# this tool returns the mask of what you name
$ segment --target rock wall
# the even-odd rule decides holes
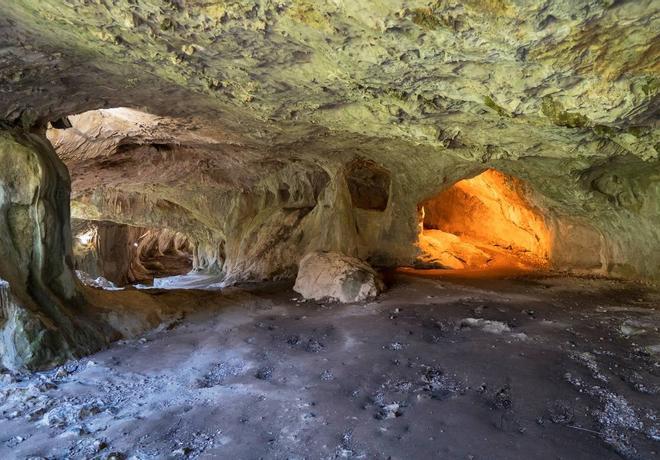
[[[0,358],[4,366],[11,368],[35,368],[52,365],[74,356],[94,351],[107,342],[100,328],[94,324],[77,289],[76,281],[71,270],[71,234],[69,225],[69,178],[66,168],[43,136],[15,131],[0,131],[0,260],[0,277],[8,288],[3,291],[3,318],[0,322]]]
[[[294,277],[302,255],[315,250],[335,251],[365,259],[378,266],[413,265],[417,256],[418,206],[463,179],[469,179],[491,168],[525,183],[524,196],[537,211],[547,234],[541,249],[555,268],[618,275],[649,280],[658,279],[657,184],[660,162],[631,153],[609,141],[578,142],[580,156],[566,151],[568,139],[582,129],[567,122],[568,115],[553,106],[554,128],[529,127],[529,132],[550,136],[536,141],[555,146],[555,154],[520,141],[516,146],[468,144],[468,133],[481,136],[490,117],[488,113],[468,131],[444,133],[443,148],[389,138],[368,138],[348,132],[318,132],[301,142],[262,144],[228,138],[203,120],[156,116],[132,109],[101,110],[70,117],[71,128],[50,129],[49,136],[73,175],[73,213],[77,218],[109,221],[135,226],[172,229],[188,235],[194,244],[194,269],[225,274],[226,284],[250,280]],[[504,136],[512,135],[511,119],[500,114],[499,129]]]
[[[555,269],[583,271],[653,280],[659,277],[657,183],[652,171],[660,170],[658,165],[628,156],[617,160],[568,162],[550,159],[478,162],[451,155],[438,156],[427,150],[406,151],[370,158],[345,152],[332,159],[323,158],[294,162],[283,162],[247,187],[237,190],[217,189],[210,193],[198,182],[187,189],[163,188],[144,193],[125,186],[89,190],[74,197],[73,211],[76,216],[146,226],[166,225],[189,236],[195,248],[194,266],[197,271],[224,272],[226,283],[295,277],[298,262],[306,253],[314,251],[335,251],[367,260],[378,266],[413,265],[418,254],[416,245],[419,232],[418,206],[462,179],[469,179],[491,168],[509,175],[518,186],[512,189],[534,209],[535,230],[529,233],[532,242],[540,231],[544,241],[530,247],[533,252],[541,251]]]
[[[660,281],[660,210],[658,204],[660,197],[659,183],[660,163],[644,161],[629,154],[608,159],[592,159],[567,162],[559,159],[542,161],[536,160],[502,163],[503,170],[525,179],[532,187],[535,193],[531,198],[545,214],[552,241],[550,259],[556,268],[580,271],[595,271],[599,273],[651,281]]]
[[[137,226],[177,229],[195,240],[196,268],[223,271],[229,281],[291,276],[302,253],[317,249],[335,250],[387,266],[407,264],[415,257],[418,204],[465,178],[493,168],[525,181],[534,191],[551,237],[550,258],[557,268],[598,271],[645,279],[658,279],[658,186],[660,135],[656,121],[659,89],[657,31],[660,18],[653,0],[629,2],[584,0],[412,1],[311,2],[302,0],[242,2],[139,2],[116,0],[112,8],[82,0],[2,1],[4,14],[0,19],[0,46],[3,50],[1,120],[28,128],[53,122],[53,141],[73,175],[73,212],[77,217]]]
[[[398,149],[379,156],[343,150],[333,158],[311,155],[305,160],[280,161],[242,189],[209,187],[200,176],[191,188],[173,186],[147,189],[129,184],[83,191],[73,198],[73,211],[79,217],[110,221],[106,251],[116,252],[117,241],[129,249],[136,237],[125,232],[127,224],[153,227],[164,223],[188,237],[193,248],[195,269],[222,272],[226,283],[295,277],[300,259],[312,251],[334,251],[368,261],[377,266],[411,265],[417,256],[416,244],[419,231],[418,205],[462,179],[473,177],[491,167],[527,182],[527,199],[542,215],[550,235],[549,258],[556,268],[597,272],[651,280],[660,278],[659,190],[657,164],[631,157],[569,162],[549,159],[494,160],[480,163],[453,155],[438,156],[432,149]],[[2,211],[0,257],[9,262],[0,266],[0,277],[7,282],[2,299],[1,354],[4,366],[38,368],[99,348],[113,334],[92,318],[91,309],[79,292],[71,271],[68,173],[47,142],[39,135],[5,131],[1,137],[0,162],[3,166],[0,178]],[[143,249],[153,250],[158,239],[155,235]],[[172,234],[162,244],[176,247]],[[123,264],[119,272],[131,272]]]
[[[148,271],[141,263],[137,243],[141,233],[141,228],[110,222],[98,222],[97,248],[99,272],[105,278],[119,286],[142,281],[149,279]]]
[[[476,241],[528,251],[544,258],[548,257],[550,243],[544,217],[541,211],[533,207],[525,197],[531,193],[523,182],[493,170],[489,170],[475,177],[460,181],[437,196],[422,203],[425,228],[437,229]]]

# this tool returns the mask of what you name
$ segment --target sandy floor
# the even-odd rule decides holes
[[[298,301],[289,285],[273,284],[200,293],[197,311],[134,340],[117,343],[107,350],[47,373],[24,376],[0,375],[0,459],[37,457],[56,458],[217,458],[230,459],[283,458],[446,459],[561,459],[658,458],[660,447],[660,296],[657,291],[615,281],[556,277],[502,279],[420,276],[413,273],[390,275],[390,290],[375,302],[351,306]],[[196,296],[196,291],[144,291],[157,298]]]

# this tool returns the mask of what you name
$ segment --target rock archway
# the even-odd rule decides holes
[[[547,266],[552,244],[549,226],[551,219],[533,201],[534,195],[528,184],[492,169],[490,169],[474,177],[461,180],[439,194],[422,202],[420,206],[420,247],[424,253],[420,262],[429,265],[435,264],[443,268],[533,267],[542,268]]]
[[[139,283],[153,284],[154,278],[183,275],[201,267],[193,266],[193,248],[187,236],[178,232],[166,229],[149,229],[108,222],[84,221],[73,219],[73,238],[74,268],[79,278],[96,284],[108,281],[116,286]]]

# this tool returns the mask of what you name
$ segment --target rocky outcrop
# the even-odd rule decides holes
[[[294,290],[307,299],[322,300],[327,299],[344,303],[361,302],[375,297],[383,290],[384,286],[380,276],[367,264],[361,260],[338,253],[328,252],[314,252],[306,255],[300,262]]]
[[[32,134],[5,131],[0,133],[0,238],[0,276],[4,285],[2,315],[0,322],[0,358],[4,366],[10,368],[35,368],[52,365],[69,358],[96,350],[107,342],[102,328],[92,320],[84,299],[80,294],[71,268],[71,236],[69,224],[69,180],[67,171],[45,138]]]

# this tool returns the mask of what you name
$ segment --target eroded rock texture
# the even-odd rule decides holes
[[[101,330],[94,327],[85,308],[85,301],[77,291],[75,279],[70,268],[71,246],[69,222],[69,181],[66,169],[44,138],[36,135],[4,132],[0,138],[0,210],[0,231],[2,235],[0,246],[0,277],[3,281],[0,314],[0,356],[5,367],[14,368],[43,366],[98,349],[106,340]]]
[[[153,281],[154,276],[164,276],[185,274],[192,269],[192,250],[187,236],[167,229],[150,229],[103,221],[87,221],[76,219],[72,220],[73,240],[74,269],[85,274],[87,278],[93,279],[101,277],[109,281],[116,286],[139,283],[149,283]]]
[[[378,274],[367,264],[359,259],[332,252],[313,252],[303,257],[300,264],[294,290],[299,293],[306,299],[338,301],[344,303],[361,302],[375,297],[383,290],[384,285]]]
[[[657,127],[660,12],[652,0],[629,2],[599,0],[561,1],[490,0],[314,2],[304,0],[103,2],[80,0],[0,0],[0,92],[0,119],[6,129],[24,131],[51,126],[47,136],[72,174],[72,215],[77,219],[180,232],[191,241],[194,269],[222,274],[225,283],[295,277],[301,257],[312,251],[336,251],[381,266],[411,265],[419,262],[420,206],[457,182],[493,169],[520,182],[547,232],[543,245],[549,267],[604,273],[646,280],[660,280],[660,135]],[[26,195],[19,201],[33,207],[31,188],[5,176],[2,188]],[[48,271],[48,288],[62,268],[59,249],[38,260],[60,268]],[[63,210],[57,217],[55,236],[70,238]],[[26,291],[25,271],[10,287]],[[10,164],[15,154],[8,151],[2,165]],[[73,295],[71,282],[55,281],[65,287]]]
[[[423,253],[418,264],[422,266],[459,269],[466,268],[484,268],[498,266],[526,266],[545,267],[552,254],[554,242],[551,227],[557,223],[552,220],[549,211],[538,207],[534,192],[524,182],[494,170],[488,170],[477,176],[462,180],[435,196],[421,203],[419,246]]]

